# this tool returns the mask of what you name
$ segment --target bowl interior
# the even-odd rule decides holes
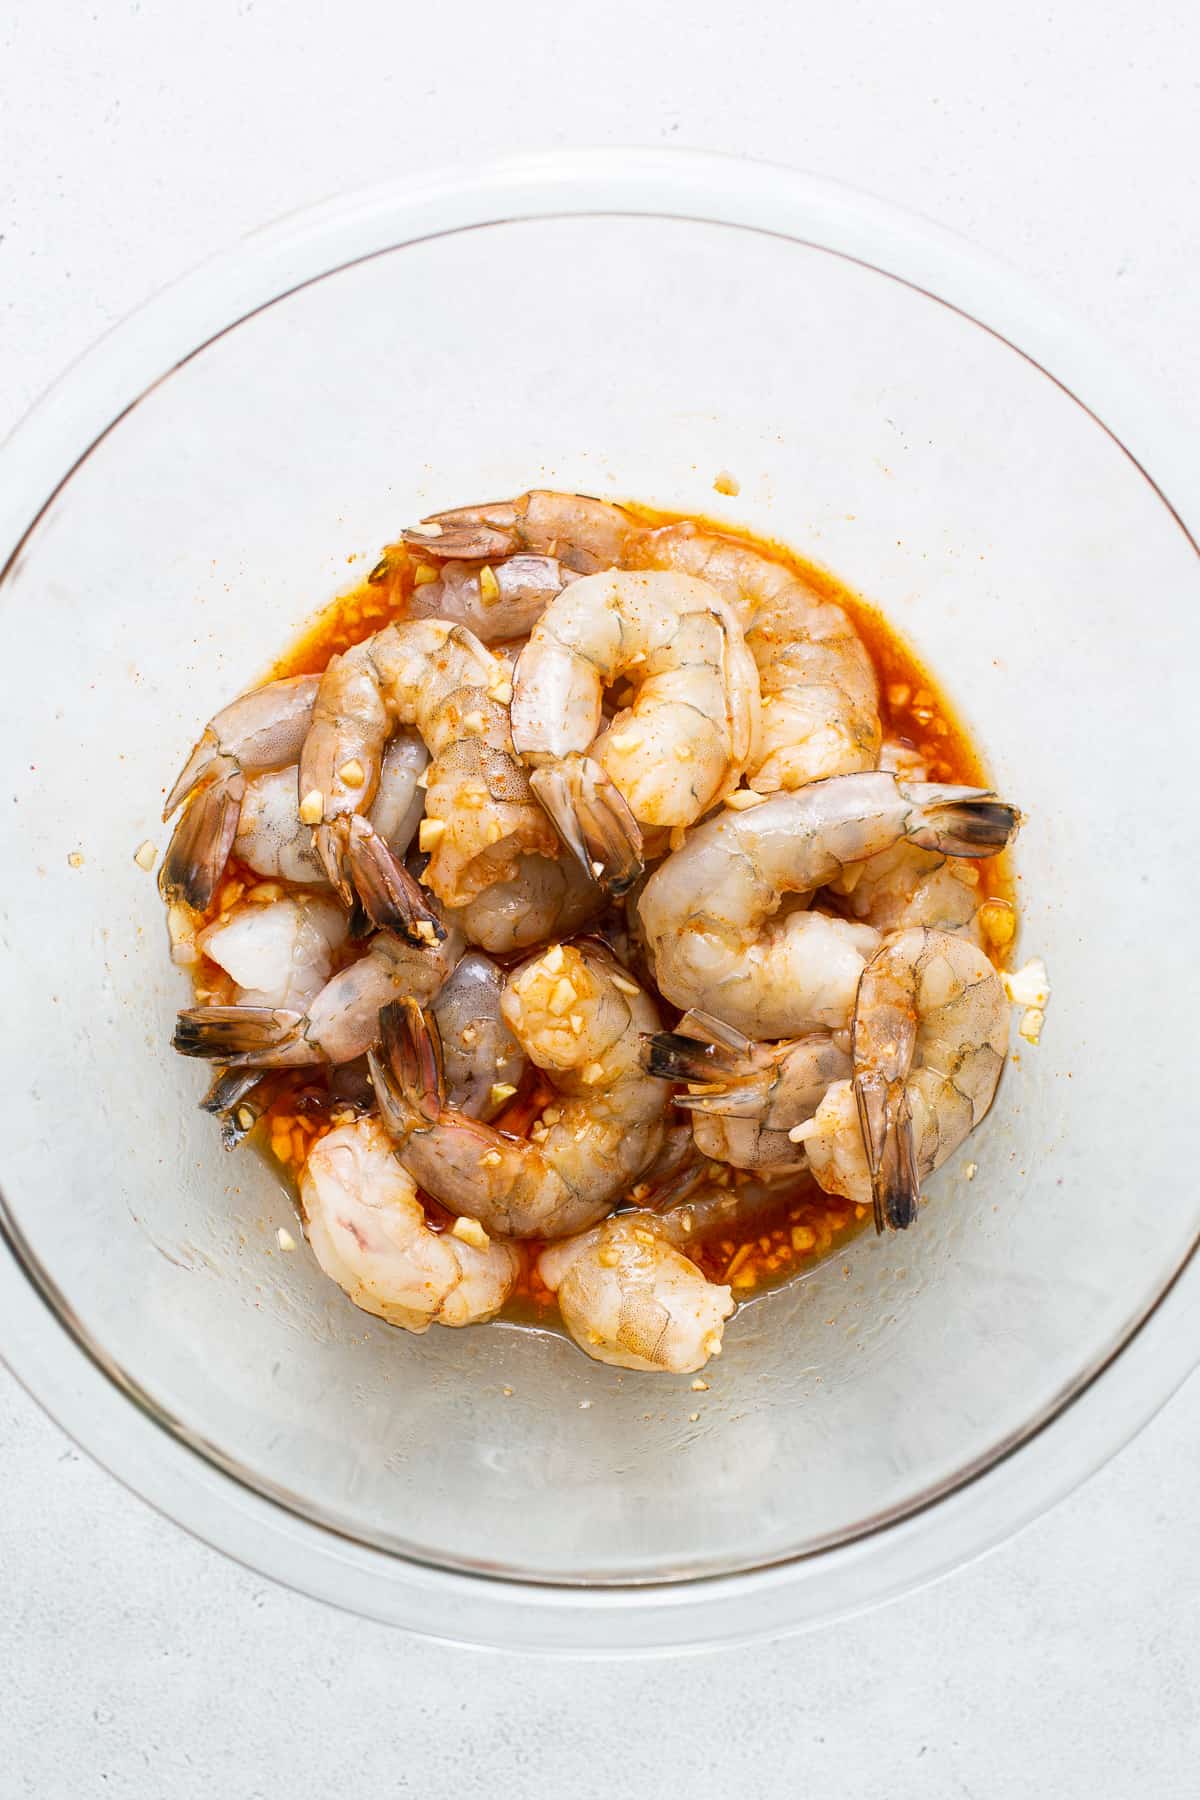
[[[1099,423],[1038,368],[962,314],[879,272],[817,248],[726,225],[615,216],[502,224],[431,238],[331,273],[231,328],[166,377],[95,446],[45,509],[0,588],[11,675],[1,730],[12,793],[0,825],[10,1030],[4,1034],[0,1174],[11,1227],[56,1303],[167,1425],[252,1486],[350,1537],[443,1564],[557,1582],[654,1580],[754,1567],[863,1533],[962,1481],[1046,1418],[1118,1349],[1187,1256],[1199,1219],[1183,1144],[1191,1097],[1178,1047],[1196,857],[1183,735],[1197,663],[1200,571],[1194,549],[1152,485]],[[549,485],[721,516],[790,542],[881,605],[945,684],[984,746],[997,786],[1029,813],[1018,851],[1023,954],[1045,956],[1054,992],[1041,1046],[1018,1045],[987,1124],[931,1185],[932,1202],[907,1236],[858,1240],[842,1259],[742,1310],[701,1395],[687,1379],[622,1374],[591,1364],[560,1337],[501,1326],[412,1338],[359,1313],[319,1273],[306,1248],[281,1255],[274,1228],[294,1221],[286,1194],[254,1154],[225,1155],[197,1104],[205,1076],[167,1048],[186,979],[170,965],[155,884],[132,860],[143,838],[164,844],[160,798],[206,716],[259,676],[317,607],[359,578],[386,539],[432,508]],[[722,469],[741,482],[736,500],[712,490]]]

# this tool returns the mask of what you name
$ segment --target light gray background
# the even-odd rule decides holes
[[[89,341],[156,287],[270,217],[388,174],[522,147],[639,141],[735,150],[832,174],[916,209],[1007,257],[1107,333],[1110,343],[1200,428],[1200,13],[1192,0],[916,0],[666,1],[594,5],[383,0],[5,1],[0,7],[0,431]],[[0,1372],[0,1798],[102,1795],[247,1800],[328,1794],[517,1795],[538,1790],[611,1800],[669,1788],[699,1800],[727,1792],[854,1800],[1195,1795],[1200,1744],[1200,1383],[1194,1381],[1112,1467],[1009,1545],[933,1589],[821,1634],[751,1650],[655,1665],[556,1664],[432,1648],[278,1590],[187,1539],[87,1462]]]

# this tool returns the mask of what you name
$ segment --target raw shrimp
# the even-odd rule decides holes
[[[916,925],[958,933],[981,945],[983,940],[978,918],[980,899],[978,869],[968,860],[953,858],[905,840],[848,868],[830,884],[831,891],[843,897],[851,914],[884,933]]]
[[[1008,1047],[1009,1009],[1001,979],[983,952],[962,937],[931,929],[909,929],[890,936],[864,971],[854,1012],[851,1081],[832,1086],[812,1120],[796,1129],[819,1185],[860,1203],[873,1202],[877,1228],[905,1229],[915,1218],[922,1181],[954,1152],[991,1106]]]
[[[619,1214],[592,1230],[548,1247],[538,1258],[537,1273],[557,1298],[563,1322],[577,1345],[598,1362],[636,1370],[694,1373],[720,1352],[724,1322],[735,1309],[730,1287],[712,1284],[676,1245],[672,1216],[641,1211]]]
[[[838,774],[868,770],[876,765],[881,739],[876,678],[869,656],[842,607],[824,598],[793,570],[737,540],[686,523],[655,528],[642,525],[621,507],[583,496],[537,490],[513,500],[445,511],[425,522],[432,530],[405,532],[405,541],[437,557],[491,559],[523,550],[552,554],[583,572],[625,566],[669,570],[703,579],[720,591],[737,612],[761,680],[763,710],[761,738],[751,766],[750,786],[765,793]]]
[[[248,777],[296,762],[308,730],[320,679],[314,674],[272,682],[239,697],[210,720],[168,796],[162,813],[165,821],[186,800],[190,801],[172,836],[159,875],[159,889],[167,903],[182,901],[199,911],[209,906],[232,849]]]
[[[433,999],[457,962],[463,946],[461,934],[452,930],[443,941],[420,949],[389,933],[380,932],[372,939],[365,955],[328,980],[305,1010],[242,1005],[196,1007],[180,1011],[173,1043],[178,1052],[243,1067],[280,1067],[322,1062],[342,1065],[363,1054],[377,1039],[380,1009],[400,995],[410,995],[423,1004]]]
[[[376,791],[383,748],[396,724],[415,725],[431,754],[420,847],[432,851],[426,879],[446,906],[463,906],[493,882],[511,877],[521,852],[556,853],[555,834],[530,789],[527,774],[513,748],[508,715],[512,690],[506,665],[463,627],[435,619],[393,623],[332,660],[323,675],[300,760],[300,817],[316,826],[316,845],[329,877],[348,903],[356,894],[371,921],[417,936],[436,921],[417,884],[362,817]]]
[[[694,1010],[684,1015],[674,1033],[658,1034],[644,1041],[643,1060],[650,1072],[669,1080],[692,1083],[690,1093],[676,1095],[676,1104],[691,1113],[697,1147],[704,1155],[740,1168],[782,1171],[803,1166],[804,1154],[788,1136],[790,1129],[811,1117],[832,1083],[850,1075],[850,1057],[829,1033],[816,1033],[778,1043],[758,1044],[709,1014]]]
[[[406,543],[435,558],[493,561],[523,552],[554,557],[571,570],[586,574],[624,564],[645,529],[621,507],[588,496],[534,489],[511,500],[462,507],[435,514],[401,535]]]
[[[747,545],[684,523],[645,532],[637,542],[636,559],[644,566],[673,569],[700,578],[714,586],[738,612],[762,684],[762,730],[749,775],[749,786],[760,793],[794,789],[818,779],[875,768],[881,744],[877,681],[870,656],[842,607],[825,598],[796,572]]]
[[[673,573],[608,571],[579,579],[547,609],[520,655],[513,679],[512,730],[514,747],[538,770],[532,783],[568,842],[585,863],[611,861],[610,833],[629,830],[624,806],[606,830],[594,830],[592,806],[576,803],[585,752],[603,769],[640,826],[688,826],[736,784],[753,750],[758,727],[758,679],[734,610],[706,583]],[[622,708],[599,737],[604,690],[623,676],[633,685],[632,703]]]
[[[485,645],[527,637],[547,607],[576,575],[552,556],[514,555],[506,560],[481,567],[448,560],[432,581],[417,582],[408,604],[409,618],[439,618],[468,627]]]
[[[488,1231],[515,1237],[555,1237],[581,1230],[601,1218],[657,1156],[663,1137],[668,1085],[643,1073],[639,1058],[640,1033],[657,1029],[659,1019],[652,1002],[600,945],[589,943],[553,946],[508,976],[501,1004],[504,1017],[525,1054],[547,1074],[557,1093],[525,1138],[509,1136],[447,1108],[436,1031],[419,1006],[404,1003],[384,1010],[381,1050],[372,1053],[371,1066],[381,1113],[406,1167],[423,1188],[453,1212],[477,1218]]]
[[[334,899],[311,895],[298,895],[267,903],[242,902],[197,935],[199,949],[228,973],[238,987],[237,1004],[250,1007],[304,1011],[326,985],[348,933],[347,917]]]
[[[476,950],[465,953],[430,1007],[441,1042],[447,1104],[471,1118],[490,1120],[505,1107],[524,1075],[526,1061],[500,1010],[505,976],[489,958]]]
[[[784,895],[806,893],[833,881],[846,865],[875,854],[903,838],[948,854],[987,857],[1006,847],[1020,822],[1016,810],[982,789],[899,782],[893,775],[875,772],[831,778],[740,811],[728,811],[693,830],[687,841],[653,872],[642,893],[638,908],[660,990],[681,1008],[700,1007],[756,1039],[776,1039],[847,1026],[862,966],[880,942],[872,928],[807,910],[785,910]]]
[[[365,1118],[335,1128],[313,1145],[300,1180],[300,1201],[309,1242],[319,1265],[361,1309],[412,1332],[423,1333],[431,1323],[459,1327],[493,1318],[508,1297],[519,1271],[519,1251],[501,1242],[473,1243],[429,1228],[412,1179],[398,1162],[377,1119]]]
[[[298,819],[299,772],[295,766],[259,776],[247,782],[233,848],[242,862],[261,875],[310,885],[327,886],[329,881],[314,846],[312,830]],[[379,784],[367,816],[372,827],[398,860],[406,854],[424,810],[424,792],[419,780],[430,758],[418,733],[403,729],[390,740],[382,756]]]
[[[528,853],[519,856],[513,877],[491,885],[452,915],[469,942],[495,954],[507,954],[573,935],[603,909],[606,897],[589,872],[572,856],[549,857]]]

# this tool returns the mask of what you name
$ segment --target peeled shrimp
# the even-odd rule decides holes
[[[314,847],[312,830],[298,819],[299,772],[295,765],[247,781],[233,848],[240,859],[258,874],[310,885],[328,886],[327,875]],[[372,827],[397,859],[404,857],[415,834],[424,809],[424,792],[419,780],[430,758],[423,742],[415,731],[401,730],[388,742],[381,760],[379,784],[367,816]]]
[[[712,584],[739,613],[762,686],[762,726],[760,742],[749,772],[749,786],[760,793],[789,790],[836,775],[874,769],[882,742],[876,678],[869,654],[842,607],[825,598],[795,571],[740,542],[684,523],[646,532],[638,542],[637,558],[643,565],[685,572]]]
[[[393,623],[332,660],[323,674],[300,760],[300,817],[316,826],[316,845],[327,873],[346,901],[357,895],[372,922],[414,934],[433,923],[435,915],[421,903],[419,887],[362,816],[374,797],[385,743],[396,724],[415,725],[431,754],[420,847],[432,851],[426,880],[447,906],[463,906],[492,883],[512,876],[521,852],[556,853],[556,837],[530,789],[527,774],[513,749],[509,720],[510,685],[507,666],[463,627],[436,620]]]
[[[364,1118],[333,1129],[313,1146],[300,1179],[300,1198],[308,1239],[320,1266],[360,1308],[406,1330],[422,1334],[431,1323],[459,1327],[493,1318],[508,1297],[519,1271],[519,1253],[510,1245],[494,1241],[482,1247],[429,1229],[413,1181],[398,1162],[377,1119]]]
[[[548,1247],[538,1258],[537,1271],[547,1287],[556,1292],[563,1322],[577,1345],[598,1362],[636,1370],[692,1373],[704,1367],[710,1357],[720,1353],[724,1322],[735,1309],[730,1287],[710,1283],[697,1266],[676,1247],[672,1216],[633,1211],[615,1216],[593,1230]]]
[[[525,1059],[500,1010],[505,977],[493,962],[477,950],[463,956],[430,1007],[441,1041],[447,1105],[469,1117],[489,1120],[498,1114],[518,1087],[525,1070]]]
[[[408,606],[409,618],[437,618],[464,625],[485,645],[526,637],[549,604],[576,575],[552,556],[518,555],[492,565],[468,565],[455,561],[445,562],[435,579],[415,585]]]
[[[905,840],[845,870],[829,887],[843,897],[852,915],[884,933],[917,925],[957,933],[981,945],[979,872],[972,862],[948,856]]]
[[[573,856],[550,857],[527,852],[519,857],[512,877],[493,883],[452,915],[469,942],[493,954],[506,954],[570,936],[595,917],[605,905],[605,895],[592,876]]]
[[[162,813],[165,821],[186,799],[189,803],[173,834],[159,874],[159,888],[167,903],[182,901],[200,911],[210,904],[232,848],[248,778],[296,762],[309,727],[320,677],[302,676],[269,683],[237,699],[210,720],[168,796]]]
[[[574,760],[588,753],[607,775],[640,826],[687,826],[736,784],[752,751],[758,727],[758,679],[734,611],[709,584],[676,574],[609,571],[578,580],[550,606],[534,629],[513,674],[512,742],[528,763],[540,766],[532,784],[559,824],[564,805],[579,817],[563,834],[586,862],[607,860],[606,835],[589,832],[589,810],[573,806]],[[599,737],[604,691],[622,676],[633,685],[633,695]]]
[[[762,792],[790,789],[834,775],[873,769],[878,759],[881,734],[876,680],[869,655],[842,607],[822,596],[795,571],[736,540],[686,523],[655,528],[644,526],[618,505],[581,496],[537,489],[514,500],[461,508],[433,515],[424,531],[405,532],[405,541],[436,557],[494,559],[522,550],[553,554],[583,572],[618,567],[666,570],[700,578],[715,587],[735,609],[747,632],[746,642],[760,675],[763,703],[761,738],[750,768],[750,786]]]
[[[789,1136],[790,1129],[812,1117],[831,1084],[850,1075],[850,1055],[826,1032],[772,1044],[757,1044],[713,1016],[695,1010],[684,1015],[674,1033],[657,1034],[644,1042],[643,1059],[649,1071],[666,1079],[692,1083],[692,1092],[676,1095],[676,1104],[691,1113],[697,1148],[708,1157],[741,1168],[782,1172],[804,1166],[804,1153]]]
[[[901,783],[892,775],[876,772],[832,778],[740,811],[727,811],[700,827],[652,873],[638,907],[660,990],[680,1008],[701,1007],[754,1039],[776,1039],[847,1026],[864,963],[878,946],[878,935],[869,927],[783,906],[785,894],[806,894],[837,879],[845,866],[875,854],[903,838],[953,855],[993,855],[1011,840],[1020,818],[1013,808],[982,789]]]
[[[304,1011],[326,984],[348,933],[348,919],[334,899],[310,895],[299,895],[264,904],[244,901],[198,934],[197,942],[203,953],[225,970],[238,986],[238,1004],[258,1008],[284,1008]]]
[[[423,529],[413,528],[402,533],[404,542],[436,558],[494,561],[524,552],[555,557],[570,570],[586,574],[624,564],[644,529],[620,506],[586,496],[534,489],[512,500],[471,505],[434,514],[422,522]]]
[[[990,1109],[1009,1043],[1009,1009],[1001,979],[983,952],[960,936],[928,929],[908,929],[889,937],[863,973],[854,1014],[851,1081],[834,1083],[811,1121],[797,1128],[815,1177],[823,1188],[862,1204],[872,1200],[878,1228],[904,1229],[915,1219],[922,1181],[948,1158]]]
[[[420,949],[387,932],[377,933],[364,956],[329,979],[305,1009],[243,1005],[194,1007],[180,1011],[173,1043],[178,1052],[244,1067],[281,1067],[323,1062],[342,1065],[365,1053],[378,1037],[380,1009],[402,994],[424,1003],[432,1000],[454,967],[463,948],[461,934],[451,931],[442,942]]]
[[[599,945],[554,945],[508,976],[501,1003],[504,1017],[525,1054],[547,1074],[557,1093],[525,1138],[511,1137],[447,1107],[436,1031],[420,1007],[405,1004],[385,1010],[381,1047],[370,1059],[381,1114],[405,1166],[423,1188],[453,1212],[478,1219],[488,1231],[515,1237],[555,1237],[581,1230],[601,1218],[657,1156],[663,1137],[668,1085],[643,1073],[639,1058],[640,1034],[657,1029],[659,1018],[651,1001]]]

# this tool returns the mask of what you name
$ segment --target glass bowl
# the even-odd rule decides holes
[[[139,1492],[223,1550],[312,1594],[427,1633],[476,1642],[599,1651],[696,1646],[814,1622],[867,1604],[978,1553],[1084,1477],[1161,1403],[1197,1359],[1197,1199],[1189,1161],[1197,971],[1189,950],[1197,861],[1188,726],[1200,653],[1200,562],[1183,521],[1198,510],[1183,447],[1106,355],[994,265],[924,225],[833,185],[739,161],[658,152],[548,157],[371,193],[285,223],[190,277],[116,330],[48,395],[3,451],[4,759],[12,788],[0,854],[8,1023],[2,1053],[0,1344],[16,1373],[83,1445]],[[281,1185],[253,1154],[226,1155],[197,1105],[205,1075],[167,1048],[186,979],[170,964],[155,884],[132,857],[147,836],[162,847],[161,795],[206,716],[265,670],[316,608],[363,575],[383,542],[430,509],[550,485],[720,516],[793,544],[881,605],[962,707],[1004,792],[1029,813],[1018,851],[1023,954],[1046,958],[1054,990],[1042,1043],[1013,1057],[985,1128],[938,1177],[915,1231],[873,1239],[739,1314],[708,1388],[593,1365],[561,1337],[502,1326],[410,1337],[358,1312],[274,1231],[295,1219]],[[713,492],[720,470],[741,482],[736,500]]]

